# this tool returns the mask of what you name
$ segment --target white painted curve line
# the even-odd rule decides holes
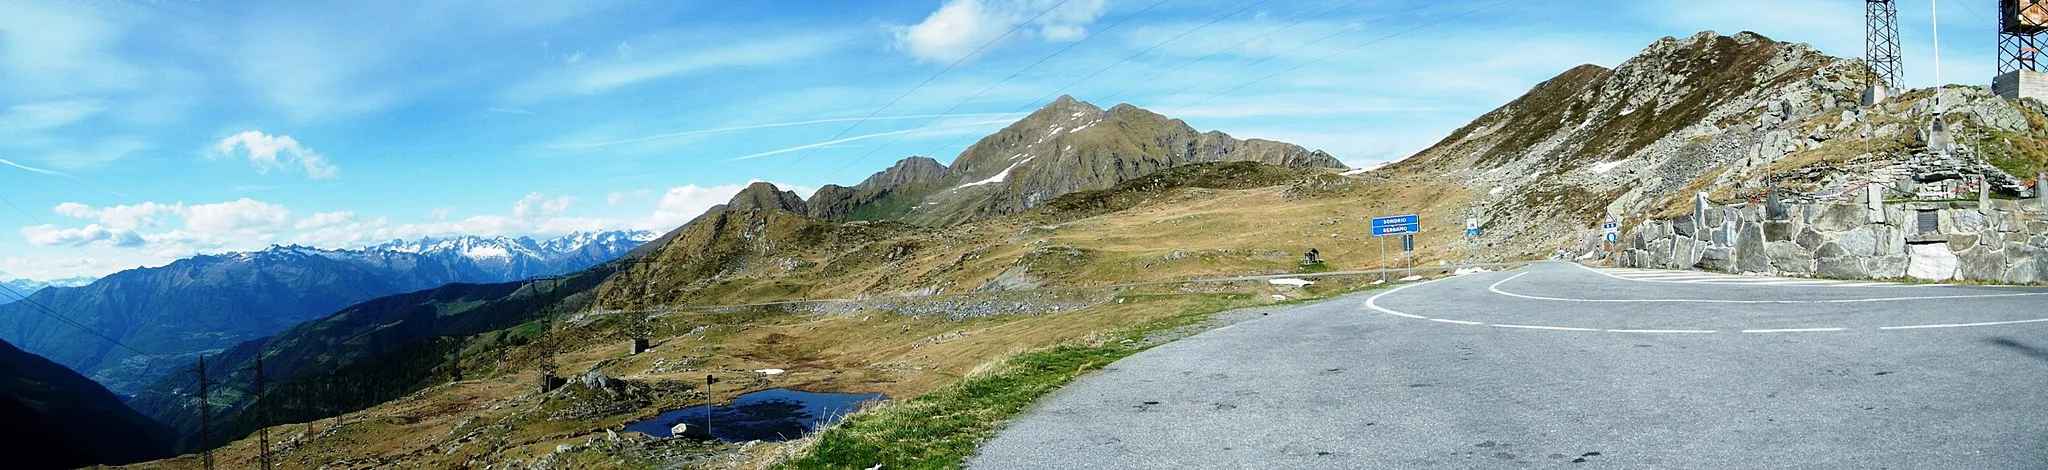
[[[1567,263],[1600,275],[1620,280],[1636,282],[1661,283],[1710,284],[1741,284],[1818,287],[1849,287],[1846,285],[1832,284],[1846,281],[1806,279],[1684,271],[1654,270],[1620,270],[1613,268],[1602,269],[1594,268],[1577,263]],[[1906,284],[1881,283],[1885,285],[1908,286],[1919,286]],[[1688,275],[1713,277],[1683,278]],[[1709,278],[1717,282],[1706,282]],[[1940,286],[1946,284],[1934,284]]]
[[[1950,324],[1913,325],[1905,326],[1880,327],[1879,330],[1897,330],[1920,329],[1988,326],[2018,324],[2048,322],[2048,318],[2039,319],[2008,321]]]
[[[1601,331],[1603,330],[1588,328],[1564,327],[1529,325],[1502,324],[1489,324],[1488,326],[1503,328],[1546,330],[1563,331]]]
[[[1718,333],[1718,330],[1669,330],[1647,329],[1607,329],[1601,331],[1620,333],[1635,333],[1658,334],[1705,334]]]
[[[1740,330],[1744,333],[1786,333],[1809,332],[1830,332],[1845,331],[1847,328],[1789,328],[1787,329],[1754,329]]]
[[[1427,284],[1447,279],[1455,279],[1460,277],[1446,277],[1415,283],[1398,286],[1370,297],[1366,300],[1365,305],[1370,309],[1391,315],[1416,319],[1431,319],[1427,317],[1400,312],[1377,305],[1377,301],[1382,297],[1410,288]]]
[[[1428,320],[1438,322],[1465,325],[1485,325],[1481,322],[1435,318],[1428,318]]]
[[[1893,301],[2017,297],[2048,296],[2048,292],[2013,293],[2005,294],[1982,294],[1939,296],[1916,296],[1846,299],[1812,300],[1739,300],[1717,299],[1583,299],[1540,296],[1512,293],[1501,290],[1499,286],[1527,274],[1523,272],[1492,284],[1488,289],[1495,294],[1523,299],[1591,303],[1712,303],[1735,304],[1824,304],[1886,302]]]

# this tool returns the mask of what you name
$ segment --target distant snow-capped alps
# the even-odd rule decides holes
[[[75,287],[89,284],[98,278],[80,276],[76,277],[50,280],[46,281],[28,279],[0,280],[0,285],[4,285],[12,293],[8,295],[0,295],[0,303],[6,303],[12,300],[11,295],[27,296],[42,289],[52,287]]]
[[[193,256],[163,266],[123,270],[81,286],[44,288],[32,296],[37,304],[62,311],[69,317],[153,356],[144,357],[122,348],[108,348],[104,340],[21,305],[0,302],[0,339],[73,368],[121,395],[132,394],[166,372],[151,365],[184,363],[203,353],[275,333],[308,320],[324,317],[352,304],[384,296],[435,288],[454,283],[499,283],[576,272],[612,260],[657,237],[650,231],[577,232],[553,238],[457,236],[390,242],[361,248],[331,249],[282,244],[259,251]]]

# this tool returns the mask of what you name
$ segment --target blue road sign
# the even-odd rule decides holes
[[[1372,236],[1382,236],[1419,233],[1419,216],[1415,214],[1374,218],[1371,225],[1372,231]]]
[[[1604,238],[1605,236],[1606,241],[1611,243],[1618,242],[1618,232],[1606,232]]]
[[[1404,234],[1402,237],[1402,243],[1403,251],[1410,252],[1414,251],[1414,246],[1413,235],[1409,234]]]
[[[1602,225],[1602,230],[1610,233],[1618,231],[1618,222],[1607,222]]]

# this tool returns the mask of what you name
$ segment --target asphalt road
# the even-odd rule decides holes
[[[2048,289],[1914,285],[1777,279],[1681,272],[1595,269],[1564,263],[1540,263],[1521,270],[1467,275],[1303,305],[1150,349],[1082,378],[1044,400],[993,438],[969,464],[973,468],[1665,468],[2048,469]]]

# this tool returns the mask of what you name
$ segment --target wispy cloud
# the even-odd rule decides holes
[[[127,194],[110,189],[80,177],[67,173],[24,165],[4,158],[0,158],[0,165],[4,165],[26,171],[39,174],[66,178],[78,181],[111,194],[122,196]]]
[[[861,135],[763,152],[731,158],[724,161],[739,161],[816,148],[827,147],[848,142],[906,134],[927,133],[950,129],[1008,123],[1013,120],[990,120],[946,125]]]
[[[513,101],[530,101],[601,94],[637,84],[734,68],[785,65],[824,54],[845,45],[847,37],[843,34],[823,33],[726,42],[677,45],[662,53],[645,51],[606,59],[588,59],[540,74],[538,78],[513,87],[505,95]]]
[[[764,124],[725,127],[668,133],[628,139],[600,142],[555,145],[554,148],[590,148],[642,142],[686,136],[745,130],[799,126],[829,123],[942,118],[978,117],[1022,117],[1028,113],[958,113],[954,114],[937,114],[893,116],[862,118],[835,118]]]

